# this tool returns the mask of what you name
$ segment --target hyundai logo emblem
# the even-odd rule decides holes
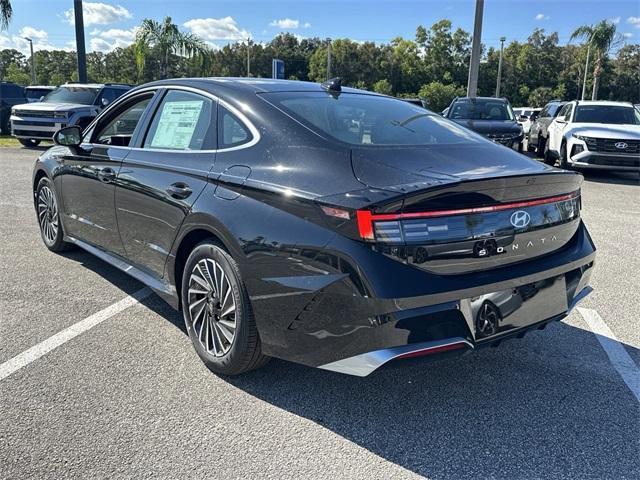
[[[615,142],[615,147],[619,149],[626,149],[628,146],[629,145],[625,142],[617,142],[616,144]]]
[[[530,224],[531,218],[529,214],[525,211],[520,210],[513,213],[510,218],[510,222],[514,227],[519,228],[524,228]]]

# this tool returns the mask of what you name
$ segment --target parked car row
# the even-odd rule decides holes
[[[34,88],[34,95],[46,92],[45,96],[40,95],[35,103],[25,103],[12,106],[10,119],[11,127],[11,133],[25,146],[31,147],[36,146],[43,140],[51,140],[56,131],[69,125],[77,125],[84,128],[108,105],[131,88],[128,84],[91,84],[69,83],[53,89],[41,87]]]

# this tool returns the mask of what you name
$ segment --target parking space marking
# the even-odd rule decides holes
[[[58,347],[126,309],[138,303],[147,297],[152,293],[150,289],[145,287],[137,291],[131,295],[80,321],[72,325],[14,357],[0,365],[0,381],[22,368],[26,366]]]
[[[588,308],[578,307],[576,308],[586,322],[591,330],[595,335],[611,362],[635,397],[640,403],[640,370],[621,343],[615,336],[608,326],[596,311]]]

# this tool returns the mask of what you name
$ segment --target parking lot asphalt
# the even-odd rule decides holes
[[[431,478],[435,479],[640,478],[640,404],[584,318],[576,310],[565,320],[495,348],[431,362],[415,360],[396,363],[362,379],[273,360],[264,368],[237,378],[221,378],[210,373],[198,359],[185,332],[181,317],[153,294],[0,380],[0,479],[51,478]],[[31,171],[38,150],[3,148],[0,157],[0,365],[59,332],[129,296],[144,286],[81,250],[58,255],[46,251],[39,235],[32,202]],[[640,363],[639,290],[640,250],[640,188],[635,174],[588,174],[583,189],[583,216],[599,250],[592,285],[596,291],[581,305],[598,313],[635,364],[634,376]]]

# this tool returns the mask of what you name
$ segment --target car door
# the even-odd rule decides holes
[[[118,175],[115,199],[117,220],[127,259],[139,268],[158,278],[162,276],[167,258],[179,228],[197,198],[207,185],[210,171],[215,161],[217,139],[215,126],[217,101],[205,93],[172,87],[165,91],[148,123],[144,136],[138,139],[137,144],[124,161]]]
[[[548,149],[554,152],[559,152],[562,135],[562,133],[566,125],[565,115],[570,112],[571,104],[565,104],[562,108],[554,120],[550,124],[548,128]]]
[[[536,146],[538,145],[539,137],[542,126],[541,125],[541,121],[547,114],[549,106],[547,104],[543,109],[533,123],[529,131],[529,143]]]
[[[85,134],[85,142],[78,148],[71,149],[63,156],[60,179],[62,192],[62,205],[63,221],[68,235],[100,248],[120,255],[124,253],[117,227],[114,202],[115,182],[122,161],[130,152],[129,143],[136,133],[140,121],[153,100],[154,92],[150,91],[130,98],[120,105],[116,105]]]

